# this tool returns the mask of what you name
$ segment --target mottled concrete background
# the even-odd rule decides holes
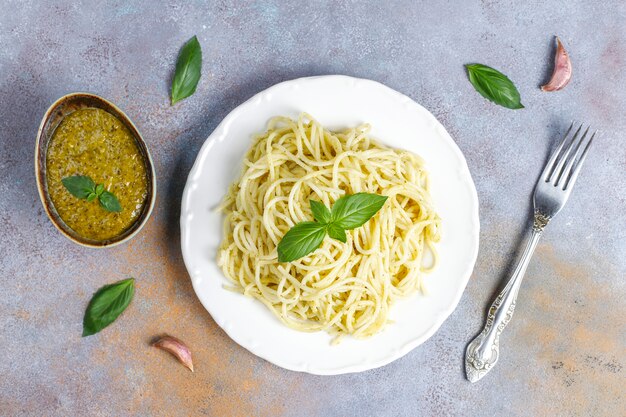
[[[109,415],[458,416],[616,416],[625,414],[626,347],[625,298],[626,256],[626,88],[626,4],[622,1],[521,1],[283,2],[159,2],[2,1],[0,8],[0,415],[104,416]],[[389,366],[363,373],[330,378],[284,371],[254,356],[234,343],[220,330],[197,300],[180,256],[178,221],[181,195],[188,171],[203,141],[230,110],[259,91],[284,80],[319,74],[345,74],[377,80],[414,98],[441,120],[465,154],[480,196],[481,246],[476,268],[458,308],[431,340]],[[33,158],[36,131],[44,111],[57,97],[72,91],[91,91],[110,99],[124,109],[142,131],[154,157],[159,185],[158,203],[146,228],[128,244],[105,251],[76,247],[56,231],[44,213],[36,191]],[[590,122],[604,133],[590,155],[568,206],[550,226],[528,270],[514,318],[501,340],[503,352],[498,367],[478,384],[464,380],[462,361],[466,344],[480,328],[487,305],[521,247],[528,224],[532,187],[550,148],[572,118]],[[81,317],[92,293],[101,285],[131,276],[137,277],[136,299],[119,320],[97,336],[81,339]],[[462,64],[479,61],[502,70],[519,86],[526,109],[515,112],[487,103],[468,84]],[[195,96],[170,108],[168,90],[178,48],[196,33],[204,53],[203,77]],[[558,34],[570,52],[574,68],[573,81],[562,93],[543,93],[537,88],[550,75],[553,34]],[[165,331],[181,337],[192,347],[197,371],[193,375],[164,353],[148,346],[150,338]]]

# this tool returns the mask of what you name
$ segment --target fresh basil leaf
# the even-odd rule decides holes
[[[325,224],[329,223],[331,218],[331,213],[329,209],[322,203],[318,201],[312,200],[310,202],[310,206],[315,220],[320,223]]]
[[[98,196],[100,196],[103,192],[105,188],[104,189],[104,184],[98,184],[95,189],[95,194]]]
[[[328,225],[328,233],[331,238],[338,240],[344,243],[346,243],[347,239],[346,233],[344,229],[341,227],[333,223],[332,223]]]
[[[201,75],[202,58],[201,47],[195,35],[182,47],[177,60],[174,78],[172,83],[171,98],[171,106],[195,93],[197,85]]]
[[[510,109],[519,109],[524,108],[521,101],[519,92],[511,80],[503,74],[495,69],[481,64],[467,64],[465,66],[468,72],[469,80],[476,90],[485,98],[495,103]]]
[[[130,278],[100,288],[93,296],[86,310],[83,322],[83,337],[92,335],[100,331],[112,323],[127,307],[133,298],[134,292],[134,279]]]
[[[347,230],[351,230],[364,224],[380,210],[388,197],[375,194],[365,193],[358,193],[353,195],[347,195],[342,197],[336,201],[332,208],[332,216],[331,220],[333,224]]]
[[[74,196],[81,199],[87,199],[92,192],[93,194],[95,187],[95,183],[90,177],[86,176],[78,176],[74,176],[66,177],[61,180],[66,189]]]
[[[99,201],[101,206],[108,211],[113,212],[121,212],[122,208],[120,203],[117,198],[113,194],[108,191],[103,191],[99,196]]]
[[[290,262],[305,256],[317,249],[321,244],[326,234],[326,226],[316,222],[301,222],[292,227],[283,237],[279,243],[277,249],[279,262]]]
[[[94,200],[98,197],[96,193],[92,192],[87,196],[86,200],[89,202],[92,202]]]

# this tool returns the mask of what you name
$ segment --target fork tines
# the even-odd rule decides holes
[[[598,131],[594,131],[589,135],[590,125],[581,133],[584,125],[573,122],[567,131],[564,138],[555,151],[548,162],[542,176],[545,182],[565,190],[572,186],[577,178],[591,144]],[[575,124],[578,128],[574,132]]]

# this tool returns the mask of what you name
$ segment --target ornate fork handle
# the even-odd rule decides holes
[[[465,365],[468,380],[475,382],[481,379],[497,362],[499,355],[499,339],[500,335],[511,319],[516,305],[516,300],[520,286],[531,257],[543,232],[544,228],[551,218],[536,211],[534,217],[534,222],[531,237],[517,266],[502,292],[498,295],[489,309],[485,325],[482,331],[467,347]]]

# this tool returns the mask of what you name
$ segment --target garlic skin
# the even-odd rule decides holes
[[[557,47],[555,57],[555,62],[552,76],[549,82],[541,87],[542,91],[550,92],[551,91],[558,91],[565,87],[570,81],[572,73],[572,65],[568,54],[563,45],[558,37],[556,37]]]
[[[166,351],[170,353],[178,359],[182,364],[193,372],[194,372],[191,353],[188,347],[180,340],[172,336],[162,336],[151,345],[153,346]]]

